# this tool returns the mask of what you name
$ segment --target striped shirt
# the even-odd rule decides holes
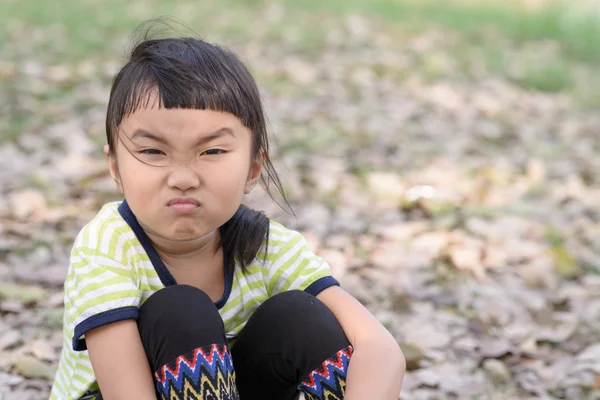
[[[69,269],[65,284],[63,334],[63,349],[51,393],[50,399],[66,399],[95,398],[98,388],[85,342],[85,333],[103,325],[126,319],[137,319],[139,307],[154,293],[163,288],[177,283],[162,261],[127,204],[123,201],[105,204],[99,212],[78,234],[71,253]],[[302,235],[270,219],[268,246],[265,240],[261,249],[244,272],[236,262],[234,268],[225,268],[225,288],[222,298],[215,303],[222,318],[228,340],[234,339],[260,304],[273,295],[289,290],[303,290],[316,295],[326,288],[339,283],[332,277],[329,265],[311,251]],[[224,266],[230,261],[225,259]]]

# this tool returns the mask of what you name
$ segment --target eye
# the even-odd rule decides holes
[[[206,151],[202,154],[213,155],[222,154],[226,153],[226,151],[221,149],[210,149]]]
[[[145,149],[138,152],[138,153],[142,154],[153,155],[160,155],[165,153],[157,149]]]

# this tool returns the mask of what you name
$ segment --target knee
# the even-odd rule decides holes
[[[280,308],[284,308],[288,310],[291,308],[302,308],[307,307],[308,304],[314,304],[314,300],[319,300],[314,296],[306,292],[299,290],[289,290],[278,294],[271,297],[265,301],[262,305],[262,307],[275,309]]]
[[[308,293],[298,290],[290,290],[278,294],[269,298],[259,307],[255,313],[258,317],[265,316],[266,318],[284,321],[289,319],[296,320],[301,320],[310,315],[315,315],[315,313],[325,313],[329,311],[325,305],[315,297]]]
[[[151,295],[143,304],[139,310],[139,318],[138,323],[140,330],[149,329],[155,330],[158,326],[169,327],[175,330],[179,327],[183,329],[189,328],[191,324],[213,325],[218,324],[222,325],[222,321],[216,307],[208,295],[203,291],[195,287],[186,285],[174,285],[162,289]]]
[[[183,354],[199,347],[211,344],[226,344],[223,322],[216,307],[208,295],[198,288],[184,285],[175,285],[161,289],[149,297],[140,308],[139,313],[138,326],[141,339],[152,368],[154,370]]]
[[[291,360],[292,365],[299,366],[297,370],[307,374],[314,366],[350,344],[342,327],[334,315],[324,303],[315,297],[305,292],[294,290],[284,292],[270,298],[260,305],[251,317],[238,339],[233,351],[241,354],[241,358],[252,360],[260,359],[266,355],[277,354],[286,360]]]
[[[344,336],[343,330],[335,316],[325,304],[314,296],[303,291],[297,290],[291,290],[275,295],[263,303],[255,313],[255,317],[264,321],[269,326],[276,327],[275,331],[284,331],[291,335],[292,331],[296,337],[312,338],[316,335],[322,340],[327,334],[332,335],[337,337]]]

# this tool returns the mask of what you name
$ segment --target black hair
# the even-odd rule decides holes
[[[156,27],[165,25],[164,20],[151,20],[141,25],[137,31],[143,34],[134,46],[127,62],[114,78],[110,93],[106,119],[106,131],[109,148],[109,155],[114,156],[118,137],[117,132],[123,119],[138,109],[147,107],[151,101],[158,102],[157,106],[168,109],[177,108],[221,111],[233,114],[252,132],[251,160],[255,160],[263,151],[265,155],[263,173],[260,178],[260,183],[272,199],[278,204],[269,189],[272,182],[291,210],[277,173],[269,157],[269,145],[265,117],[258,88],[252,75],[234,53],[220,46],[192,37],[151,38],[151,33]],[[230,260],[237,260],[244,271],[260,249],[264,239],[268,244],[269,220],[263,212],[251,209],[241,204],[234,216],[221,227],[222,245]]]

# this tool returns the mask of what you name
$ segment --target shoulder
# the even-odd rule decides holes
[[[275,263],[285,262],[292,259],[296,260],[301,259],[315,259],[319,258],[314,253],[302,232],[289,228],[274,220],[270,220],[270,224],[268,234],[266,260]]]
[[[288,228],[279,222],[269,218],[269,244],[271,241],[284,240],[296,236],[301,234],[298,231]]]
[[[73,246],[72,253],[80,251],[94,251],[112,257],[122,257],[124,252],[131,244],[131,240],[135,240],[135,235],[127,223],[121,216],[118,210],[121,201],[105,203],[97,214],[81,229],[76,238]]]
[[[270,219],[269,221],[268,240],[267,242],[269,254],[281,254],[282,252],[286,252],[298,245],[306,246],[306,241],[303,235],[298,231],[286,227],[282,224],[274,220]]]
[[[296,230],[290,229],[275,221],[271,220],[270,225],[265,267],[263,271],[264,277],[267,287],[267,293],[271,296],[289,290],[304,290],[315,295],[327,287],[339,284],[331,275],[331,269],[325,260],[313,252],[303,234]]]

